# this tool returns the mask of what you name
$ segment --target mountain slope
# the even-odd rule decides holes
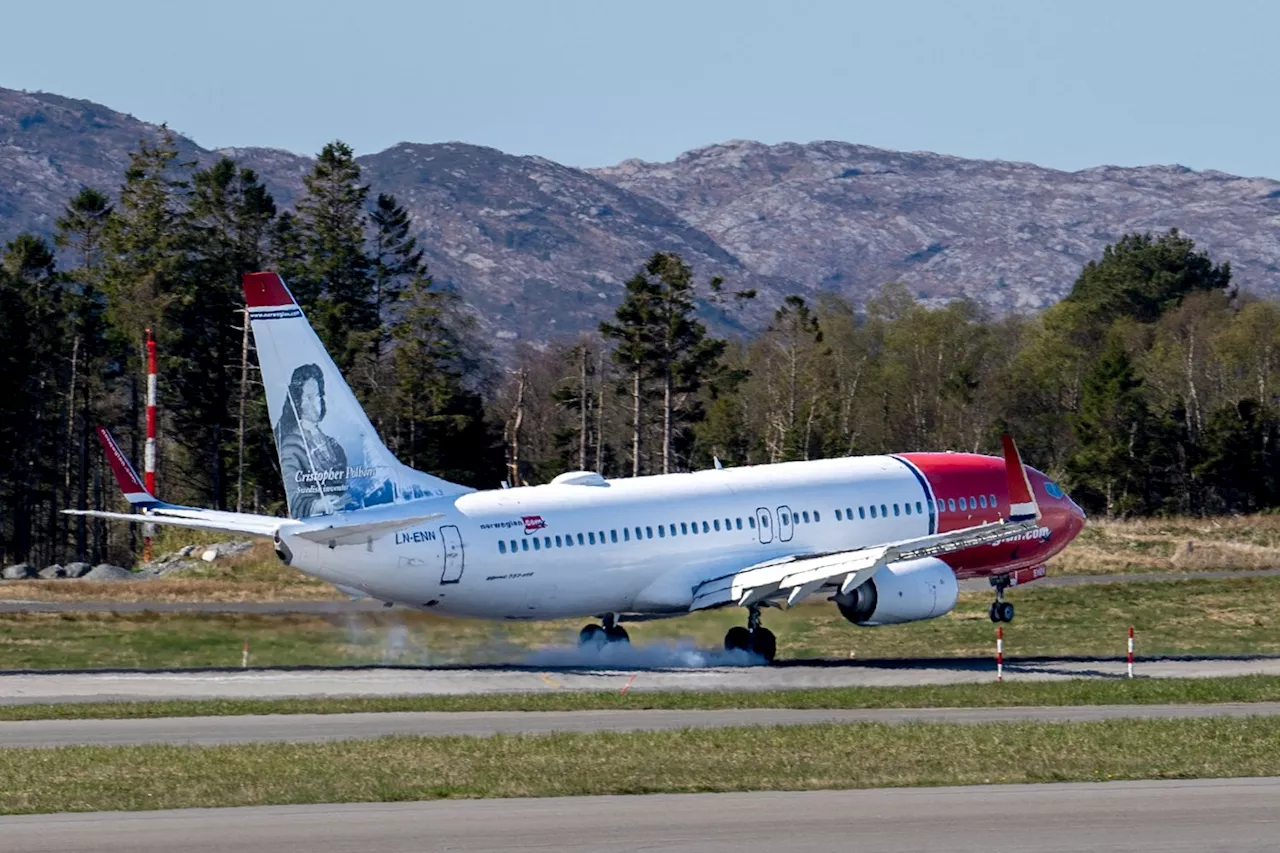
[[[1262,293],[1280,294],[1280,182],[1160,166],[1126,169],[1103,167],[1069,174],[1026,164],[893,152],[840,142],[774,145],[732,141],[689,152],[670,163],[625,162],[606,169],[583,170],[464,143],[402,144],[358,159],[374,192],[391,192],[412,212],[436,279],[458,289],[475,310],[485,333],[497,343],[524,337],[540,340],[593,327],[616,303],[623,281],[655,250],[679,250],[701,278],[722,274],[733,287],[756,287],[762,294],[742,321],[760,328],[786,294],[837,291],[860,302],[886,281],[898,279],[931,303],[966,294],[997,312],[1035,309],[1062,298],[1082,266],[1125,231],[1182,228],[1218,260],[1230,260],[1243,287]],[[83,185],[118,188],[131,149],[156,126],[87,101],[0,89],[0,241],[27,230],[50,235],[64,203]],[[273,149],[243,148],[209,151],[179,136],[183,158],[205,163],[224,153],[256,169],[285,207],[299,196],[311,158]]]

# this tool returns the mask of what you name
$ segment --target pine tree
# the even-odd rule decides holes
[[[117,378],[112,373],[113,356],[108,339],[105,318],[105,298],[101,289],[104,235],[114,208],[104,193],[87,187],[74,196],[57,222],[56,245],[69,253],[74,264],[65,274],[76,286],[67,297],[68,323],[72,354],[67,391],[66,452],[64,467],[65,504],[82,510],[90,507],[91,454],[96,446],[91,433],[93,426],[106,420],[102,411],[108,390]],[[74,518],[75,530],[74,556],[79,560],[101,558],[103,525],[95,524],[93,549],[89,549],[88,524],[84,515]],[[102,509],[101,503],[95,503],[93,509]]]
[[[242,274],[263,268],[271,224],[276,212],[274,201],[252,170],[240,168],[229,158],[221,158],[210,167],[193,173],[185,246],[189,263],[176,289],[172,315],[176,331],[165,355],[167,384],[174,402],[165,408],[173,414],[174,438],[184,450],[183,478],[209,504],[219,509],[226,508],[232,480],[227,473],[235,465],[236,503],[242,503],[244,470],[241,438],[248,426],[239,415],[247,414],[248,374],[248,336],[240,284]]]
[[[351,369],[378,329],[379,320],[370,260],[365,250],[366,201],[370,187],[361,184],[361,171],[349,146],[336,140],[323,148],[311,173],[304,177],[306,192],[297,205],[297,224],[306,261],[294,287],[294,292],[338,366],[345,372]]]

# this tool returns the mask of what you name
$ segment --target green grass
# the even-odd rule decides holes
[[[1192,704],[1280,701],[1280,675],[1196,679],[1078,679],[1050,682],[1025,682],[893,687],[858,687],[776,691],[672,692],[570,692],[376,698],[318,698],[271,700],[207,700],[0,706],[0,720],[145,718],[261,714],[331,714],[369,712],[579,711],[594,710],[704,710],[757,708],[836,709]]]
[[[538,647],[573,644],[583,620],[512,624],[450,619],[416,611],[394,610],[329,617],[313,615],[34,613],[0,615],[0,666],[7,669],[156,668],[240,665],[243,640],[250,640],[252,665],[288,665],[514,663]],[[1005,628],[1007,655],[1123,655],[1128,625],[1137,626],[1139,654],[1214,653],[1280,653],[1280,577],[1243,577],[1238,579],[1124,583],[1075,587],[1025,587],[1008,593],[1018,609],[1017,621]],[[870,629],[849,625],[826,601],[765,614],[765,624],[777,634],[781,659],[946,656],[985,656],[992,652],[994,629],[987,617],[989,593],[964,593],[955,612],[936,620]],[[744,610],[730,608],[681,618],[628,626],[635,644],[689,642],[702,650],[719,648],[728,627],[745,622]]]
[[[454,798],[811,789],[1128,779],[1200,778],[1280,774],[1280,742],[1274,718],[1187,720],[1132,720],[1089,723],[915,724],[826,725],[661,732],[436,738],[400,737],[318,744],[275,744],[210,747],[151,746],[0,750],[0,813],[155,809]]]

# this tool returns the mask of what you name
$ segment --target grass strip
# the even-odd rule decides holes
[[[250,642],[250,662],[257,666],[510,663],[537,659],[538,649],[573,650],[583,619],[513,624],[442,618],[432,613],[395,610],[337,616],[162,613],[0,613],[0,665],[13,669],[155,668],[239,666],[244,642]],[[1019,610],[1017,621],[1004,627],[1006,654],[1019,656],[1124,655],[1129,625],[1136,626],[1139,655],[1280,653],[1280,576],[1231,579],[1109,584],[1084,587],[1019,587],[1008,594]],[[993,653],[995,630],[988,617],[991,593],[963,593],[956,611],[937,619],[883,628],[860,628],[847,623],[832,604],[823,601],[765,615],[765,624],[777,634],[781,659],[985,656]],[[637,652],[672,659],[688,653],[716,654],[728,629],[746,622],[742,609],[728,608],[630,627]]]
[[[848,709],[1143,704],[1196,704],[1280,701],[1280,676],[1257,676],[1218,678],[1154,679],[1075,679],[1063,681],[880,687],[855,687],[774,691],[668,692],[575,692],[364,698],[322,698],[267,700],[215,700],[112,703],[81,703],[0,706],[0,720],[73,719],[109,719],[268,714],[329,714],[369,712],[431,711],[439,712],[522,711],[649,710],[653,709],[698,710],[763,708],[817,709]]]
[[[1200,778],[1280,774],[1280,740],[1274,719],[1259,718],[1061,723],[826,725],[637,733],[610,733],[438,738],[398,737],[319,744],[280,744],[207,747],[154,746],[0,750],[0,813],[124,810],[462,798],[821,789],[1129,779]]]

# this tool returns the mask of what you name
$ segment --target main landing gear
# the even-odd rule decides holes
[[[772,663],[776,655],[776,636],[760,624],[760,610],[758,606],[751,606],[749,610],[748,626],[736,626],[728,631],[724,640],[724,648],[728,651],[740,650],[749,652],[764,658],[766,662]]]
[[[583,627],[579,634],[578,644],[580,648],[586,647],[601,648],[607,645],[617,643],[630,644],[630,639],[626,630],[617,624],[616,616],[609,614],[602,618],[603,625],[591,623]]]
[[[1010,586],[1010,578],[1008,574],[990,577],[990,583],[995,588],[996,599],[991,605],[989,611],[989,618],[994,623],[1007,623],[1013,620],[1015,611],[1012,603],[1004,601],[1004,590]]]

